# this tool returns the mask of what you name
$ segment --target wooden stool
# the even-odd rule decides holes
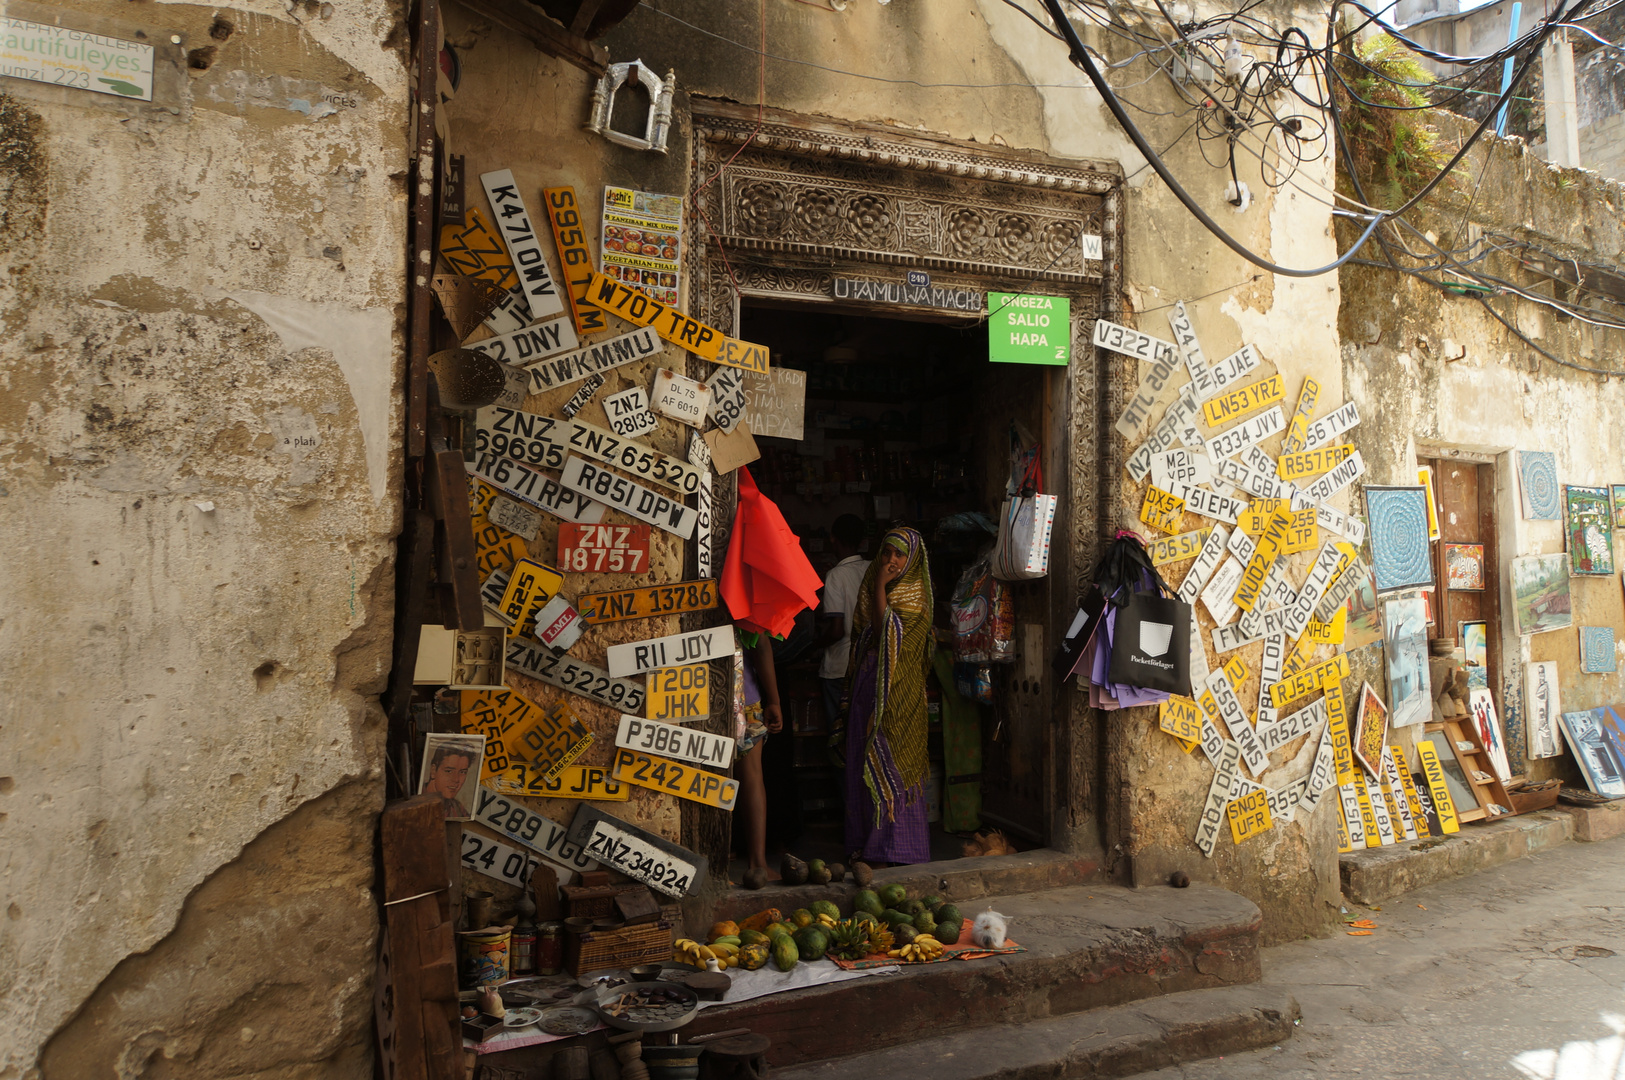
[[[708,1043],[702,1059],[701,1080],[757,1080],[769,1076],[766,1054],[772,1041],[764,1035],[750,1033]]]

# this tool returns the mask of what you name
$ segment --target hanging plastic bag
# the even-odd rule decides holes
[[[1039,447],[1035,445],[1020,457],[1000,513],[999,530],[993,558],[993,574],[1003,580],[1026,580],[1044,577],[1048,571],[1050,547],[1057,502],[1056,496],[1041,494],[1042,478],[1038,461]]]
[[[1010,663],[1014,661],[1014,605],[1008,589],[991,573],[991,555],[985,555],[967,568],[956,582],[950,609],[954,639],[953,648],[955,660],[961,663]]]

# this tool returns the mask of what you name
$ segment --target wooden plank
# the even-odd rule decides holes
[[[458,1080],[461,1076],[461,1040],[458,1019],[451,888],[453,879],[448,867],[449,835],[459,828],[446,822],[440,800],[429,794],[389,803],[380,816],[384,898],[392,1010],[390,1047],[380,1049],[393,1067],[391,1075],[402,1080]]]
[[[418,5],[415,48],[417,102],[412,187],[414,193],[411,210],[412,230],[411,275],[408,283],[409,323],[407,367],[407,456],[421,458],[427,451],[429,397],[428,356],[432,349],[432,319],[433,313],[432,276],[436,254],[436,202],[434,192],[437,154],[435,112],[440,100],[438,91],[440,24],[439,0],[424,0]]]
[[[435,450],[425,476],[426,500],[444,534],[438,536],[440,589],[449,591],[449,612],[455,619],[446,626],[465,631],[478,630],[484,627],[484,610],[481,600],[474,537],[468,497],[468,480],[461,449]]]
[[[603,75],[607,67],[609,55],[606,49],[571,33],[547,17],[540,9],[520,0],[461,0],[464,6],[530,41],[539,49],[597,76]]]

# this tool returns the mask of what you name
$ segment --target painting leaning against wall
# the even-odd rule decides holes
[[[1565,532],[1569,561],[1569,572],[1574,575],[1611,575],[1614,571],[1613,544],[1613,521],[1609,490],[1604,487],[1564,485],[1564,510]]]
[[[1512,560],[1514,615],[1518,635],[1527,635],[1551,631],[1572,625],[1571,601],[1565,554],[1560,553],[1519,557]]]

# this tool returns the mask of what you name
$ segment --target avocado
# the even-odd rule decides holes
[[[922,900],[915,899],[907,901],[897,908],[906,914],[915,915],[927,910]]]
[[[926,908],[934,913],[937,907],[941,906],[945,901],[941,896],[931,895],[923,898],[923,903]]]
[[[911,924],[904,923],[892,927],[895,946],[899,947],[913,942],[918,935],[918,933]]]
[[[853,906],[855,911],[864,912],[879,917],[886,908],[874,891],[866,889],[861,889],[854,895]]]
[[[894,928],[903,924],[911,924],[913,917],[902,912],[889,908],[882,912],[881,918],[890,926]]]
[[[929,911],[921,911],[914,916],[912,924],[920,933],[931,934],[935,929],[937,924]]]
[[[906,900],[906,890],[903,885],[894,883],[882,887],[879,891],[879,896],[883,904],[888,907],[900,909],[900,905]]]

